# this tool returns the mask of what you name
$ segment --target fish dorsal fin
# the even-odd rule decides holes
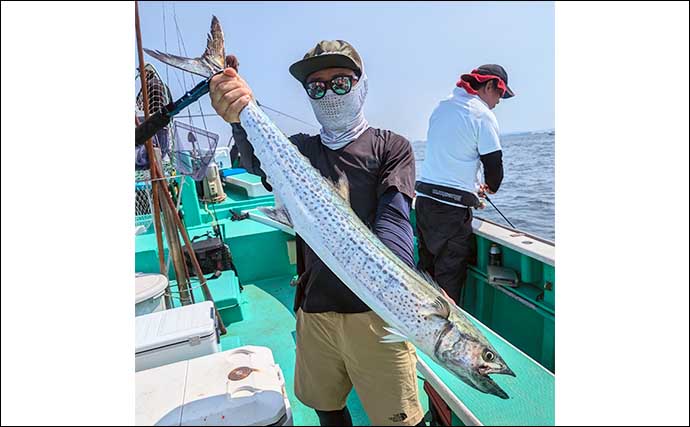
[[[345,202],[349,205],[350,203],[349,186],[349,182],[345,173],[341,171],[338,167],[334,167],[337,178],[329,180],[333,186],[337,194],[341,196]]]
[[[338,180],[335,184],[338,194],[349,204],[350,200],[349,189],[349,183],[345,174],[341,174],[338,179]]]
[[[225,69],[225,60],[224,37],[223,31],[218,18],[214,15],[212,18],[210,31],[207,37],[207,46],[202,56],[204,58],[220,70]]]

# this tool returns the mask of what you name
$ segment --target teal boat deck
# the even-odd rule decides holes
[[[243,315],[242,321],[228,325],[228,333],[220,339],[222,350],[226,350],[242,345],[266,346],[272,349],[276,363],[281,367],[288,386],[286,387],[292,408],[295,425],[319,425],[318,418],[313,410],[305,406],[295,397],[294,391],[295,339],[295,315],[292,309],[294,294],[294,289],[289,285],[292,275],[261,280],[245,285],[240,304]],[[354,389],[348,397],[348,407],[351,413],[354,425],[371,425]],[[426,412],[427,400],[422,391],[422,403]],[[421,392],[422,385],[421,380],[419,386]]]
[[[539,426],[555,424],[554,375],[509,343],[472,317],[473,323],[480,329],[501,356],[515,373],[516,377],[495,374],[492,378],[511,398],[505,400],[479,392],[463,382],[422,352],[417,352],[421,361],[418,367],[422,374],[444,398],[460,421],[465,425],[534,425]]]
[[[553,337],[548,335],[553,323],[553,295],[535,299],[534,290],[542,284],[553,281],[553,267],[531,259],[525,261],[516,249],[506,248],[505,264],[523,268],[522,277],[531,278],[531,285],[500,292],[487,284],[485,274],[486,260],[480,257],[477,264],[471,267],[465,310],[481,320],[476,322],[516,374],[517,378],[497,375],[492,377],[512,398],[506,400],[482,393],[468,386],[418,351],[419,394],[422,405],[427,411],[428,399],[422,387],[422,378],[426,378],[446,400],[453,411],[454,425],[554,425],[554,375],[539,364],[553,363],[552,350]],[[288,284],[295,273],[294,246],[294,232],[267,218],[254,208],[274,205],[273,196],[248,197],[238,187],[226,184],[227,200],[210,209],[221,226],[225,242],[229,245],[240,277],[229,271],[224,272],[220,278],[207,282],[227,329],[227,334],[221,337],[221,349],[226,350],[243,345],[256,345],[270,348],[285,377],[295,425],[319,425],[315,412],[298,401],[294,394],[295,334],[295,314],[292,309],[295,289]],[[193,185],[184,185],[181,197],[190,238],[211,231],[211,215],[196,203],[196,192]],[[155,235],[150,231],[136,237],[136,272],[158,272]],[[354,389],[347,401],[355,425],[369,425],[369,421]],[[541,304],[529,309],[525,305],[505,296],[505,292],[513,293],[524,299],[529,298]],[[250,218],[238,221],[231,220],[233,212],[250,212]],[[485,326],[496,324],[510,343]],[[490,237],[485,232],[477,243],[483,247],[489,243]],[[199,289],[194,289],[194,297],[197,302],[204,299]],[[530,334],[535,335],[535,325],[540,339],[528,339]],[[507,322],[512,313],[519,322]],[[171,290],[176,291],[176,284],[171,276]],[[194,279],[191,286],[199,286]],[[240,281],[245,289],[240,292]],[[538,313],[535,308],[545,308]]]

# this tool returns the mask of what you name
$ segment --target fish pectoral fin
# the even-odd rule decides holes
[[[442,319],[447,321],[449,319],[450,315],[451,308],[450,303],[444,295],[440,294],[430,303],[424,305],[421,311],[425,318],[438,317]]]
[[[263,213],[269,218],[273,220],[289,227],[294,228],[289,214],[286,209],[282,208],[261,207],[257,209]]]
[[[409,339],[401,332],[393,328],[384,326],[383,328],[390,334],[383,336],[380,343],[395,343],[409,341]]]
[[[450,314],[450,307],[456,303],[449,299],[446,293],[427,271],[418,269],[417,273],[424,278],[427,283],[441,293],[440,297],[436,298],[440,301],[434,303],[439,307],[439,308],[442,313],[446,313]]]
[[[407,340],[399,336],[391,334],[385,336],[379,341],[384,344],[395,343],[403,342],[407,341]]]
[[[433,312],[429,315],[435,315],[447,320],[450,316],[450,305],[444,296],[440,295],[433,301]]]

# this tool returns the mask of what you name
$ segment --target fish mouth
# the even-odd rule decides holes
[[[497,369],[495,368],[481,368],[477,371],[480,377],[481,389],[483,392],[491,394],[503,399],[509,399],[509,395],[488,375],[493,374],[508,375],[516,378],[516,374],[508,367],[504,366]]]
[[[517,377],[516,374],[508,367],[506,366],[501,370],[493,373],[507,375],[514,377]]]
[[[497,384],[488,376],[483,376],[482,381],[482,388],[481,390],[485,392],[496,396],[502,399],[506,400],[510,398],[508,394]]]
[[[508,367],[504,366],[499,368],[487,367],[482,367],[478,368],[478,374],[485,377],[490,374],[495,374],[508,375],[513,377],[517,377],[515,373]]]
[[[509,396],[488,374],[502,374],[516,377],[516,375],[511,369],[506,366],[490,371],[490,367],[486,371],[479,369],[463,374],[462,371],[450,370],[464,382],[474,388],[484,393],[491,394],[503,399],[509,399]],[[460,364],[450,361],[450,365],[461,366]]]

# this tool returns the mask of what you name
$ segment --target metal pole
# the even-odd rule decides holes
[[[185,228],[178,214],[174,214],[172,218],[177,226],[185,244],[188,249],[192,265],[199,280],[205,300],[214,302],[215,307],[215,303],[209,289],[201,268],[199,264]],[[165,201],[174,211],[174,203],[170,194],[167,190],[162,192]],[[226,334],[226,329],[216,307],[216,314],[219,324],[219,328],[221,335]],[[158,169],[158,164],[154,166]]]
[[[158,251],[159,267],[161,274],[168,276],[164,257],[162,233],[160,215],[160,208],[159,197],[157,189],[158,182],[152,181],[151,186],[151,190],[153,198],[153,219]],[[142,88],[144,115],[147,120],[149,116],[149,108],[148,91],[146,73],[144,61],[140,23],[138,9],[138,1],[135,1],[135,26],[138,56]],[[146,146],[150,167],[150,175],[152,179],[155,178],[153,165],[155,158],[152,140],[148,139],[146,142]],[[172,302],[169,296],[166,296],[166,302],[167,308],[172,308]]]
[[[152,191],[154,185],[160,186],[164,201],[173,212],[172,218],[188,248],[193,267],[201,285],[202,291],[206,300],[211,301],[215,304],[193,249],[185,228],[176,212],[174,203],[169,193],[160,180],[152,181]],[[140,75],[144,77],[142,88],[142,92],[145,111],[145,118],[148,118],[148,100],[147,83],[145,78],[146,74],[144,66],[140,27],[138,9],[138,2],[135,2],[135,19],[137,40],[137,44],[140,69]],[[150,166],[151,178],[154,179],[163,177],[163,174],[158,165],[156,156],[154,155],[152,142],[149,138],[146,143]],[[162,249],[162,237],[158,233],[156,238],[160,238],[159,243],[159,262],[163,270],[166,267]],[[218,312],[217,308],[215,308],[216,317],[218,321],[221,336],[226,333],[226,329]],[[154,209],[159,208],[158,201],[158,191],[154,191]],[[169,231],[176,233],[178,231],[174,229]],[[182,278],[185,283],[187,278]],[[178,278],[178,285],[180,282],[180,278]],[[160,221],[158,217],[155,218]]]

